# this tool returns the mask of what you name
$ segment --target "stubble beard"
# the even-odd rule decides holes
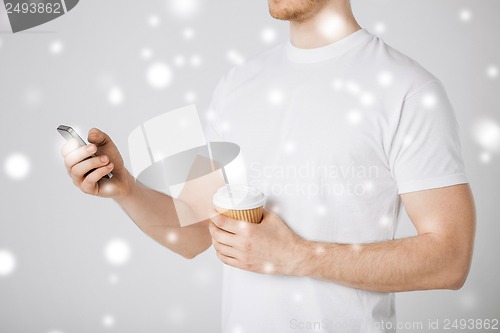
[[[288,21],[301,21],[309,17],[317,11],[324,6],[324,4],[329,0],[269,0],[269,11],[271,16],[276,19]]]

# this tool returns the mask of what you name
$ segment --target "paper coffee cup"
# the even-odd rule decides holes
[[[253,223],[260,223],[262,219],[266,197],[263,193],[256,189],[247,185],[231,184],[227,184],[218,189],[213,198],[213,203],[217,212],[223,215],[234,219],[247,221]]]

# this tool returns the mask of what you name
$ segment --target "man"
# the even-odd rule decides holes
[[[270,13],[274,18],[290,21],[291,42],[278,46],[230,70],[217,85],[211,108],[213,116],[207,129],[208,139],[234,142],[241,146],[250,184],[263,190],[269,196],[262,224],[251,224],[219,216],[179,229],[172,198],[137,184],[124,167],[120,154],[108,136],[95,128],[89,132],[89,146],[73,151],[68,144],[63,149],[66,166],[76,185],[86,193],[115,199],[142,230],[162,244],[189,259],[213,245],[224,266],[223,302],[223,332],[387,332],[395,328],[394,291],[461,288],[468,274],[471,261],[475,228],[474,202],[465,176],[454,112],[441,82],[417,63],[360,27],[354,18],[348,0],[269,0]],[[394,235],[402,203],[417,231],[417,236],[395,240]],[[111,170],[115,176],[112,180],[100,179]],[[96,151],[103,156],[81,161]],[[191,208],[186,204],[183,208],[188,213]]]

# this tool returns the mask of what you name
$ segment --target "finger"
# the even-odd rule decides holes
[[[235,258],[235,259],[239,257],[239,251],[234,248],[225,244],[223,244],[214,240],[213,239],[212,244],[214,248],[217,252],[218,253],[222,255]]]
[[[223,263],[234,267],[238,267],[238,260],[234,258],[227,256],[225,256],[216,252],[217,256]]]
[[[80,145],[76,139],[72,138],[68,140],[67,140],[65,144],[61,147],[61,151],[60,151],[62,156],[65,157],[69,154],[78,149],[79,147],[80,149]]]
[[[210,218],[215,225],[219,228],[231,233],[236,234],[241,232],[242,231],[247,229],[248,227],[246,224],[249,222],[237,220],[227,217],[223,215],[217,215]]]
[[[65,156],[64,161],[66,168],[69,170],[77,164],[81,162],[83,160],[93,155],[96,151],[96,146],[92,144],[77,149]]]
[[[107,174],[112,171],[113,167],[114,167],[113,163],[109,163],[107,166],[101,167],[92,172],[88,175],[85,178],[81,184],[81,188],[83,192],[90,194],[95,194],[98,188],[97,184],[99,180],[100,180]]]
[[[101,146],[111,141],[110,137],[107,134],[96,128],[91,128],[93,129],[89,130],[88,137],[89,142],[96,144],[97,146]]]
[[[82,179],[91,170],[99,168],[108,164],[109,162],[109,158],[103,155],[103,156],[94,157],[83,161],[77,164],[72,167],[70,173],[73,178],[78,179]]]
[[[213,239],[216,241],[229,246],[234,246],[238,243],[236,235],[218,227],[212,222],[209,226],[209,230]]]

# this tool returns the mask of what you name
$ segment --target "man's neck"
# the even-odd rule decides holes
[[[295,47],[307,49],[325,46],[333,43],[347,36],[361,28],[354,18],[349,1],[331,1],[330,3],[313,15],[302,20],[298,21],[290,21],[290,30],[291,42]]]

